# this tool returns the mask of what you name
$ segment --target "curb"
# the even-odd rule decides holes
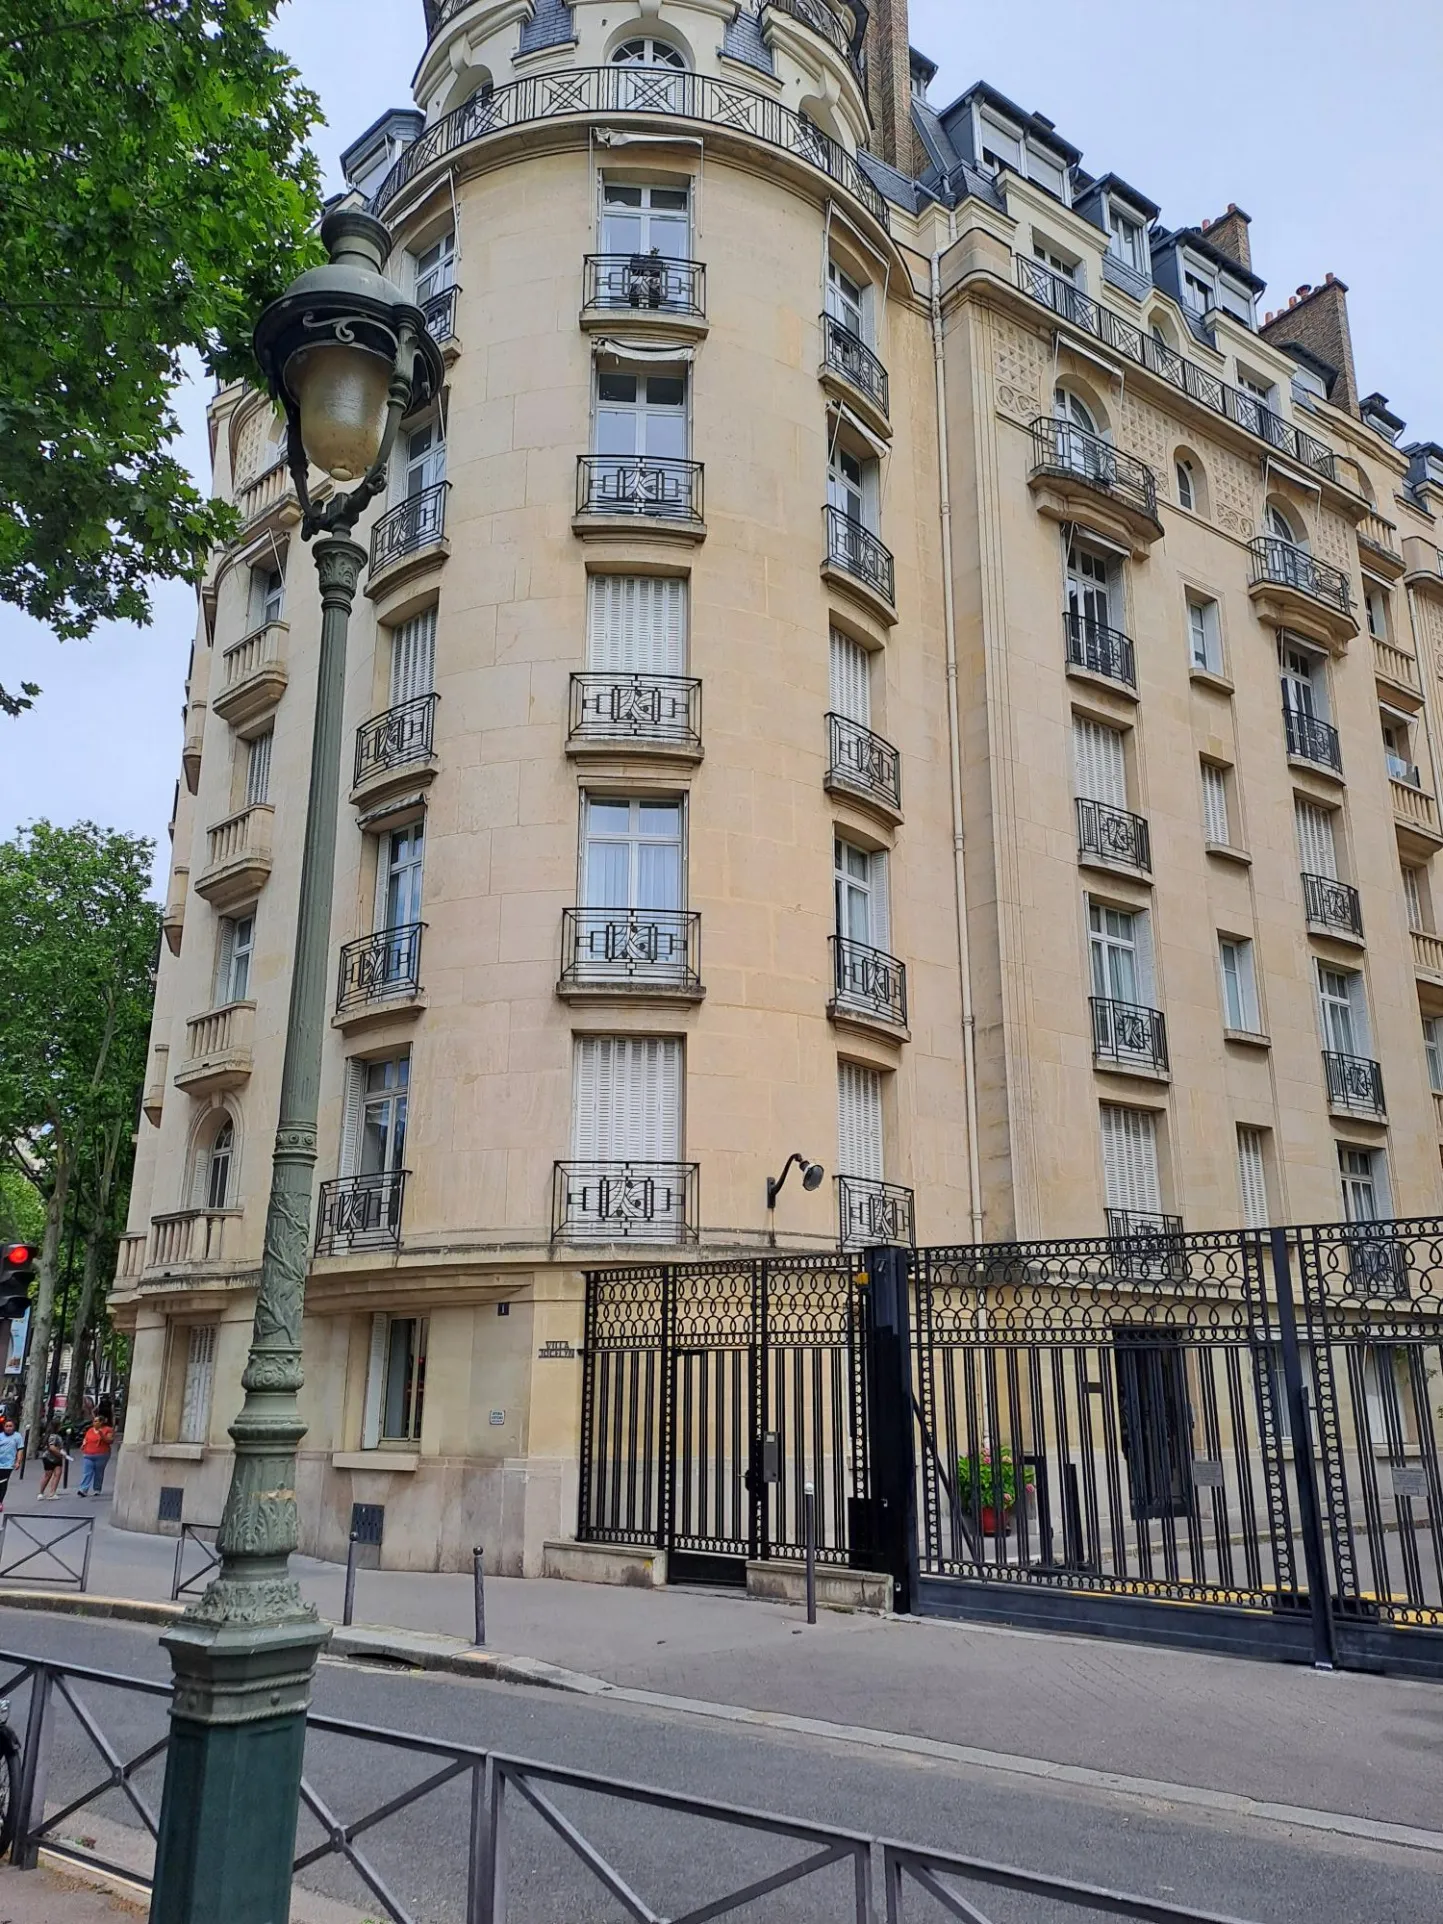
[[[184,1606],[174,1603],[109,1597],[87,1593],[73,1593],[32,1590],[0,1591],[0,1608],[12,1608],[87,1618],[162,1625],[171,1623],[182,1614]]]

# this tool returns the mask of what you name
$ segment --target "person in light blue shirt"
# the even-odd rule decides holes
[[[7,1418],[0,1428],[0,1510],[3,1510],[5,1498],[11,1476],[15,1470],[22,1446],[22,1440],[13,1422]]]

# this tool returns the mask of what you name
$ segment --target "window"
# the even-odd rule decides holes
[[[1381,720],[1381,729],[1388,775],[1392,779],[1416,788],[1421,786],[1419,771],[1412,758],[1411,735],[1411,722],[1394,711],[1384,709]]]
[[[1189,511],[1196,511],[1196,491],[1193,468],[1191,462],[1185,459],[1179,459],[1175,465],[1176,481],[1179,505]]]
[[[1382,1151],[1354,1147],[1341,1143],[1337,1146],[1345,1222],[1363,1224],[1381,1221],[1391,1214],[1388,1192],[1386,1162]]]
[[[409,1090],[409,1051],[396,1057],[379,1061],[351,1060],[348,1064],[346,1099],[339,1172],[343,1176],[392,1174],[403,1169]]]
[[[1142,276],[1148,273],[1148,258],[1145,227],[1139,220],[1122,211],[1114,202],[1111,206],[1111,230],[1108,252],[1130,269]]]
[[[1268,503],[1265,510],[1265,529],[1268,536],[1304,550],[1308,549],[1306,535],[1294,525],[1284,510],[1275,503]]]
[[[683,906],[683,808],[679,800],[609,798],[585,796],[582,860],[582,906],[593,908],[676,910]]]
[[[1331,880],[1338,880],[1338,871],[1333,812],[1299,798],[1295,798],[1295,821],[1302,872]]]
[[[1127,809],[1127,790],[1123,731],[1075,715],[1072,728],[1075,788],[1078,797],[1099,802],[1116,809]]]
[[[454,285],[456,244],[454,231],[448,230],[431,245],[415,257],[415,304],[421,306],[438,295],[447,291]]]
[[[232,1170],[234,1147],[234,1128],[230,1118],[226,1117],[217,1131],[203,1160],[204,1208],[215,1211],[223,1210],[231,1206]]]
[[[1318,963],[1317,969],[1320,1016],[1325,1050],[1335,1054],[1365,1056],[1368,1052],[1368,1036],[1361,975],[1356,971],[1337,970]]]
[[[1431,898],[1428,890],[1426,868],[1404,863],[1401,872],[1408,925],[1411,931],[1426,932],[1431,931]]]
[[[1084,633],[1116,626],[1112,618],[1115,575],[1115,564],[1110,556],[1074,539],[1068,547],[1066,589],[1069,621],[1075,632],[1079,625]]]
[[[1323,663],[1319,658],[1285,638],[1280,644],[1283,706],[1296,715],[1312,719],[1326,719],[1327,709]]]
[[[1423,1017],[1422,1028],[1430,1089],[1436,1094],[1443,1094],[1443,1017]]]
[[[883,1178],[884,1163],[882,1129],[882,1073],[842,1059],[838,1064],[838,1174],[863,1180],[880,1182]]]
[[[1365,580],[1365,603],[1369,632],[1374,639],[1387,642],[1390,634],[1388,599],[1386,591]]]
[[[1237,1149],[1238,1179],[1242,1226],[1250,1230],[1268,1227],[1270,1214],[1266,1184],[1265,1131],[1255,1127],[1239,1125],[1237,1129]]]
[[[580,1164],[677,1164],[683,1153],[683,1046],[680,1037],[582,1037],[575,1042],[571,1154]],[[567,1203],[570,1234],[583,1241],[591,1224],[595,1240],[612,1240],[618,1211],[625,1208],[627,1241],[676,1242],[685,1227],[685,1191],[682,1183],[661,1180],[630,1183],[619,1197],[619,1185],[583,1182],[575,1185]]]
[[[1004,166],[1033,181],[1055,197],[1066,202],[1067,177],[1065,168],[1058,157],[1043,148],[984,109],[977,113],[977,149],[982,169],[995,174]]]
[[[380,843],[377,880],[376,929],[398,929],[419,922],[421,918],[422,880],[424,845],[424,821],[418,822],[385,834]]]
[[[1025,174],[1023,158],[1023,144],[1021,136],[1012,132],[985,112],[979,116],[980,146],[983,167],[994,173],[1005,164],[1020,174]]]
[[[621,371],[599,372],[595,451],[598,455],[620,457],[649,456],[665,459],[681,459],[687,456],[686,381],[681,374],[640,374]]]
[[[631,66],[652,66],[685,71],[686,62],[680,51],[669,43],[655,36],[646,36],[627,40],[617,47],[611,56],[612,64]]]
[[[391,630],[390,706],[395,707],[431,693],[434,688],[437,611],[434,605]]]
[[[1054,438],[1055,457],[1060,465],[1091,480],[1110,485],[1116,479],[1114,462],[1110,450],[1100,445],[1102,439],[1092,412],[1078,395],[1060,386],[1054,390],[1053,413],[1056,426]]]
[[[1276,391],[1274,383],[1265,376],[1253,373],[1238,363],[1237,370],[1238,382],[1241,390],[1267,407],[1272,408]]]
[[[402,468],[402,497],[412,500],[445,480],[445,440],[439,421],[432,421],[405,435]]]
[[[1215,599],[1189,593],[1187,600],[1191,666],[1195,670],[1216,675],[1222,674],[1222,652],[1219,605]]]
[[[1100,999],[1134,1005],[1147,1005],[1152,992],[1147,913],[1118,910],[1096,901],[1089,901],[1089,936],[1093,995]]]
[[[372,1316],[362,1440],[362,1448],[373,1449],[388,1443],[418,1443],[421,1436],[425,1385],[428,1317],[395,1317],[381,1312]]]
[[[1104,1103],[1100,1109],[1104,1179],[1104,1197],[1107,1210],[1157,1215],[1163,1212],[1158,1158],[1156,1117],[1154,1112]]]
[[[1205,838],[1208,843],[1224,848],[1232,846],[1226,770],[1218,764],[1204,761],[1201,766]]]
[[[245,803],[247,807],[268,802],[273,736],[271,729],[266,731],[250,739],[246,745]]]
[[[689,188],[684,185],[665,186],[637,185],[608,180],[602,184],[601,252],[614,255],[639,256],[656,253],[670,260],[685,260],[690,254]]]
[[[1059,253],[1053,243],[1038,237],[1034,234],[1033,254],[1035,259],[1061,280],[1072,285],[1081,285],[1082,273],[1080,263]]]
[[[866,289],[838,266],[835,260],[829,259],[827,266],[826,311],[833,319],[859,339],[866,341],[868,337],[866,326],[867,306]]]
[[[687,671],[688,583],[682,579],[665,577],[592,575],[588,587],[587,665],[591,670],[680,676]]]
[[[248,999],[250,973],[254,944],[254,914],[222,919],[219,924],[215,997],[216,1007]]]
[[[1183,305],[1199,316],[1206,316],[1216,304],[1215,283],[1203,273],[1189,268],[1183,273]]]
[[[1066,202],[1066,175],[1063,166],[1051,156],[1029,143],[1025,153],[1027,177],[1060,200]]]
[[[839,837],[834,838],[834,880],[837,935],[886,952],[890,939],[888,858],[885,851],[867,851]]]
[[[878,490],[878,465],[876,461],[859,457],[838,441],[833,445],[829,459],[828,478],[828,503],[850,521],[876,533]]]
[[[284,576],[275,567],[260,567],[251,570],[250,622],[252,628],[257,629],[282,620],[284,606]]]
[[[186,1353],[177,1440],[183,1443],[202,1444],[207,1440],[213,1387],[217,1324],[192,1324],[186,1333]],[[181,1334],[178,1328],[175,1333],[177,1340]]]
[[[871,726],[870,675],[870,653],[857,641],[833,628],[830,634],[830,704],[833,712],[864,727]]]
[[[1079,429],[1089,435],[1099,435],[1096,422],[1088,406],[1072,390],[1059,386],[1054,389],[1054,415],[1056,419]]]
[[[1258,1035],[1261,1031],[1254,967],[1253,944],[1250,939],[1219,935],[1218,943],[1224,1027],[1230,1030]]]

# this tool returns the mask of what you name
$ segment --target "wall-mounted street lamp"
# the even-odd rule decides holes
[[[825,1180],[825,1170],[821,1165],[806,1158],[798,1152],[792,1152],[778,1177],[767,1179],[766,1200],[769,1245],[776,1246],[775,1212],[777,1199],[793,1167],[798,1166],[802,1172],[802,1184],[805,1191],[814,1192]]]
[[[236,1454],[218,1537],[219,1575],[165,1637],[176,1676],[151,1915],[158,1924],[222,1918],[226,1924],[266,1924],[288,1916],[305,1726],[316,1658],[329,1636],[288,1569],[297,1542],[296,1485],[303,1295],[310,1250],[311,1205],[329,958],[347,629],[366,552],[350,538],[364,510],[385,487],[387,464],[403,417],[440,393],[445,367],[419,310],[383,272],[391,243],[384,225],[358,209],[333,211],[320,226],[330,261],[304,273],[260,317],[254,336],[256,357],[288,421],[288,461],[303,512],[302,537],[313,539],[323,608],[310,775],[287,1030],[264,1248],[241,1411],[231,1428]],[[309,465],[338,485],[318,505],[309,494]]]

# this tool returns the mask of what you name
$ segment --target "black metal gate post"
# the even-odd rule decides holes
[[[897,1246],[867,1250],[866,1368],[868,1444],[876,1567],[892,1577],[895,1611],[910,1614],[917,1596],[918,1558],[909,1299],[911,1252]]]
[[[1293,1292],[1288,1230],[1274,1227],[1270,1233],[1275,1302],[1289,1422],[1312,1627],[1315,1668],[1335,1669],[1337,1659],[1335,1630],[1316,1476],[1311,1415],[1305,1390]]]

